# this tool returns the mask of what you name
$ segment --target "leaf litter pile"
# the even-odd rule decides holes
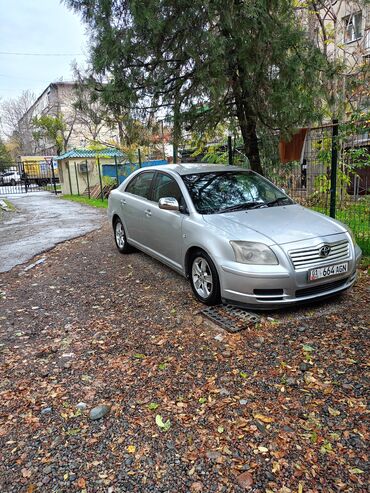
[[[178,275],[141,253],[124,256],[115,251],[109,227],[60,245],[42,256],[46,260],[25,272],[21,265],[0,279],[0,492],[78,492],[82,493],[149,492],[159,493],[258,492],[264,493],[367,492],[367,416],[366,399],[368,306],[370,301],[369,283],[365,272],[360,272],[356,287],[348,294],[330,302],[263,315],[259,323],[235,334],[228,333],[199,314],[203,307],[193,299],[188,283]]]

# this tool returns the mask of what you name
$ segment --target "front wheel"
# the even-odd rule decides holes
[[[13,186],[17,185],[16,184],[16,181],[13,179],[10,180],[10,185]]]
[[[190,265],[190,281],[193,292],[197,299],[203,303],[210,306],[219,304],[221,300],[220,291],[220,285],[217,270],[211,258],[203,251],[199,250],[192,255]]]
[[[132,252],[133,248],[128,244],[123,224],[119,218],[117,218],[114,223],[114,236],[116,245],[120,253],[124,253],[124,254]]]

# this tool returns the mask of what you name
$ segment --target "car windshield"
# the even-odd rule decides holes
[[[198,213],[203,214],[209,214],[222,213],[266,207],[272,207],[292,204],[294,202],[278,188],[259,175],[251,171],[229,171],[202,173],[183,175],[182,178],[187,188]]]

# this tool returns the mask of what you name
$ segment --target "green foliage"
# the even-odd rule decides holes
[[[203,132],[215,128],[221,123],[237,126],[243,139],[244,151],[253,169],[261,171],[257,133],[259,128],[273,129],[288,134],[296,127],[320,116],[320,102],[324,89],[323,78],[329,64],[298,25],[293,0],[230,1],[225,8],[224,0],[194,0],[191,4],[186,0],[157,0],[122,2],[118,0],[64,0],[66,4],[80,12],[92,32],[91,57],[92,69],[91,78],[95,86],[99,85],[102,100],[111,108],[112,113],[119,116],[133,110],[138,114],[167,107],[173,116],[173,142],[178,143],[182,126]]]
[[[107,176],[102,176],[102,180],[103,186],[109,186],[113,187],[117,182],[116,178],[111,177]]]
[[[12,161],[11,156],[6,146],[0,138],[0,170],[1,172],[1,167],[3,167],[8,164]]]
[[[32,118],[32,124],[34,129],[33,134],[34,139],[37,141],[41,140],[43,138],[49,139],[52,141],[56,148],[58,156],[65,151],[63,133],[66,129],[66,125],[63,120],[62,116],[52,116],[46,114],[39,117]]]
[[[358,169],[370,166],[370,152],[368,146],[361,146],[361,139],[368,131],[368,118],[362,121],[356,121],[357,114],[353,114],[349,121],[339,125],[337,140],[338,157],[336,193],[338,201],[346,198],[347,194],[347,190],[351,183],[351,179],[356,175]],[[317,162],[327,170],[331,169],[332,145],[332,137],[328,135],[313,144],[313,149],[316,154]],[[309,201],[312,205],[320,203],[320,198],[328,199],[331,186],[331,179],[329,173],[323,173],[315,178],[314,184],[315,192],[310,196]]]

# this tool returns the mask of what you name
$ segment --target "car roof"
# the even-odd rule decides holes
[[[218,164],[204,163],[182,163],[180,164],[173,164],[153,166],[148,169],[152,170],[171,171],[177,172],[181,176],[190,174],[205,173],[215,172],[232,171],[246,171],[246,169],[241,167],[233,166],[227,166]]]

